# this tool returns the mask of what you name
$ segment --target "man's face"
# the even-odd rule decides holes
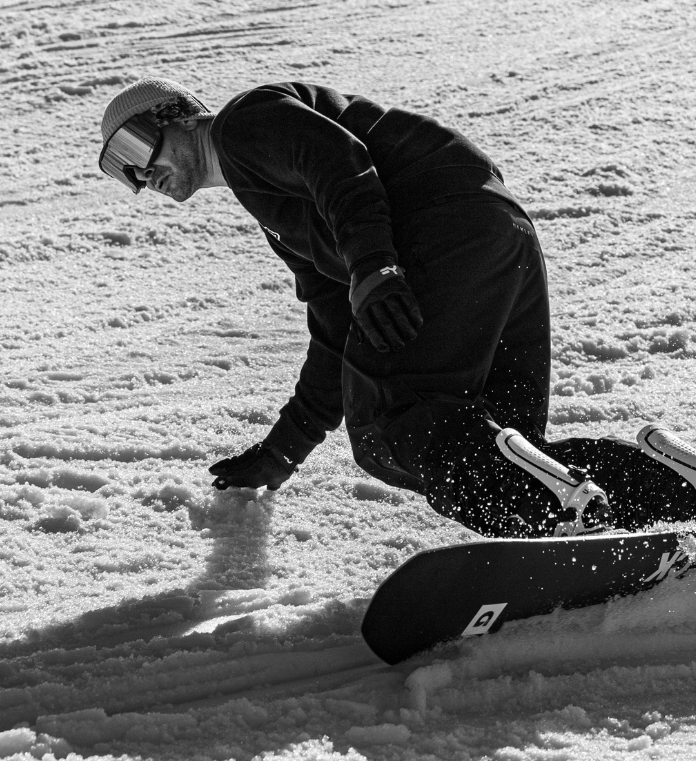
[[[162,145],[156,159],[145,169],[135,169],[134,173],[138,179],[146,183],[148,189],[164,194],[179,202],[186,200],[203,185],[207,172],[203,150],[198,138],[197,121],[171,123],[162,129]]]

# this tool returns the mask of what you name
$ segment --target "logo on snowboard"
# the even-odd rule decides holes
[[[676,577],[681,577],[692,567],[692,563],[688,559],[687,553],[681,550],[677,550],[671,557],[669,552],[663,553],[657,571],[642,580],[642,583],[648,583],[653,581],[657,582],[662,581],[672,568],[676,566],[677,570]],[[686,564],[681,566],[682,561],[687,560]]]
[[[491,604],[482,606],[462,633],[462,637],[487,633],[505,608],[507,603]]]

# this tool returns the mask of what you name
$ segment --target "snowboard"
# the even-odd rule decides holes
[[[495,632],[506,622],[552,612],[556,608],[577,608],[604,602],[616,596],[625,596],[647,589],[670,575],[683,576],[692,564],[676,532],[655,533],[618,534],[565,538],[521,539],[494,539],[438,548],[418,553],[393,572],[378,588],[367,609],[362,624],[362,635],[375,654],[388,664],[396,664],[448,640]]]

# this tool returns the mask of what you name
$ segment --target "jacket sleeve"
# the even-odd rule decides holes
[[[220,132],[221,150],[240,172],[253,179],[258,192],[302,197],[313,202],[335,238],[337,253],[344,261],[350,274],[359,261],[377,252],[386,252],[396,258],[392,237],[391,219],[388,197],[366,146],[354,135],[338,123],[288,93],[269,89],[259,88],[248,93],[226,114]]]
[[[341,381],[343,352],[351,322],[351,314],[347,285],[324,276],[315,269],[312,263],[283,252],[267,234],[270,245],[294,273],[298,299],[307,304],[307,317],[310,339],[308,350],[293,395],[281,410],[279,418],[264,441],[298,462],[302,462],[313,449],[324,440],[327,431],[336,429],[343,420],[342,385]]]

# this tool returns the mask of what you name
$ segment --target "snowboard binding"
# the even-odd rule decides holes
[[[507,428],[500,431],[496,437],[496,443],[506,459],[522,468],[546,486],[559,499],[558,511],[549,517],[557,520],[552,536],[559,537],[577,536],[602,532],[611,529],[610,519],[611,513],[606,493],[592,481],[586,478],[586,474],[580,469],[567,467],[549,457],[539,450],[513,428]]]
[[[656,424],[649,424],[641,429],[636,436],[637,442],[644,453],[675,471],[687,482],[696,489],[696,448],[681,439],[670,431]]]

